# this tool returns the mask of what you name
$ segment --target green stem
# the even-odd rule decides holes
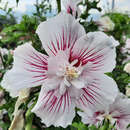
[[[0,51],[0,56],[3,67],[5,68],[5,67],[2,54],[1,53]]]
[[[32,122],[34,115],[32,113],[28,119],[27,123],[25,127],[25,130],[31,130],[32,128]]]
[[[61,0],[57,0],[58,13],[62,12],[61,11]]]
[[[26,123],[25,130],[31,130],[32,128],[32,123],[34,115],[35,114],[31,113],[32,108],[33,108],[36,103],[34,102],[32,105],[27,111],[25,117],[26,115]]]

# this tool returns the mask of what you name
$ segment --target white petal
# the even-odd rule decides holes
[[[80,89],[75,88],[77,87],[70,86],[68,90],[70,93],[71,97],[75,99],[79,99],[82,93],[82,90]]]
[[[63,76],[64,72],[64,70],[67,64],[68,65],[69,64],[68,59],[69,61],[69,56],[66,51],[59,51],[56,56],[50,56],[48,59],[48,73],[47,71],[48,77],[50,77]]]
[[[66,91],[66,86],[64,82],[64,80],[63,80],[60,85],[60,89],[59,87],[60,90],[59,91],[62,96]]]
[[[84,87],[85,86],[84,81],[83,81],[79,79],[75,79],[71,81],[71,84],[78,89],[80,89]]]
[[[78,112],[79,116],[83,117],[82,118],[82,122],[85,124],[89,124],[90,125],[95,124],[96,126],[97,121],[96,123],[96,118],[94,118],[92,114],[93,114],[90,110],[88,113],[84,112]]]
[[[57,55],[55,54],[59,51],[57,50],[64,50],[68,48],[69,48],[75,44],[76,40],[80,38],[81,36],[85,34],[85,30],[84,29],[71,15],[67,14],[60,13],[60,14],[55,17],[52,18],[47,20],[46,22],[42,22],[38,27],[37,32],[42,42],[43,47],[47,52],[50,55]]]
[[[47,68],[47,56],[44,55],[36,51],[31,45],[32,44],[27,43],[26,44],[19,46],[14,52],[14,64],[12,69],[7,72],[4,76],[3,80],[1,84],[5,89],[10,92],[12,96],[18,96],[19,89],[20,90],[24,88],[34,87],[42,84],[44,80],[45,79],[47,78],[46,74]]]
[[[49,92],[47,91],[53,90],[57,88],[58,88],[61,83],[62,80],[61,79],[57,77],[52,77],[54,78],[48,78],[43,81],[43,85],[42,86],[46,89],[43,91]]]
[[[83,110],[88,109],[85,107],[88,107],[92,109],[94,110],[92,111],[102,110],[107,109],[109,104],[111,104],[115,99],[118,93],[118,89],[116,84],[114,80],[109,77],[103,74],[95,73],[90,81],[88,81],[88,83],[85,88],[82,89],[82,94],[79,99],[78,101],[77,99],[77,107],[83,109]]]
[[[41,88],[41,90],[39,98],[37,104],[35,106],[32,110],[32,112],[33,112],[42,119],[42,121],[48,128],[51,125],[55,125],[53,126],[57,127],[61,126],[65,128],[66,127],[71,124],[73,119],[75,115],[75,111],[74,108],[75,106],[70,96],[68,90],[64,95],[60,95],[58,91],[56,90],[50,91],[47,93],[44,92],[44,88]]]
[[[111,72],[115,66],[116,62],[115,58],[116,58],[115,46],[117,46],[114,44],[117,44],[117,41],[114,40],[114,38],[107,36],[105,33],[101,32],[91,32],[84,36],[77,41],[72,50],[72,54],[70,60],[79,59],[79,60],[82,64],[83,65],[88,64],[86,63],[91,63],[91,66],[88,71],[96,71],[107,72]]]

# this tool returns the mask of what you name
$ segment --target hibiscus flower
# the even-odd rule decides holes
[[[82,108],[82,107],[95,106],[98,104],[103,104],[105,99],[106,103],[107,104],[112,102],[116,96],[118,91],[116,84],[112,79],[103,73],[112,71],[116,64],[115,60],[116,56],[115,47],[115,43],[118,43],[113,38],[108,36],[102,32],[91,32],[86,35],[84,28],[76,21],[74,17],[69,14],[60,13],[59,15],[46,21],[41,23],[38,27],[36,31],[40,38],[43,46],[48,55],[43,54],[37,51],[33,48],[31,44],[27,43],[16,48],[14,52],[14,61],[13,68],[6,73],[2,82],[2,86],[9,91],[12,96],[18,96],[17,92],[24,88],[35,87],[41,85],[41,89],[38,101],[32,111],[43,120],[41,121],[48,126],[52,125],[66,127],[73,122],[72,121],[75,116],[75,107]]]
[[[103,107],[100,106],[100,109],[96,110],[95,108],[91,109],[93,111],[91,111],[87,109],[86,110],[85,112],[78,112],[81,117],[82,115],[82,121],[86,124],[93,124],[97,126],[102,124],[104,119],[109,121],[112,125],[115,125],[115,128],[118,130],[126,130],[126,129],[130,122],[130,99],[129,99],[125,97],[121,97],[123,96],[119,94],[116,98],[114,102],[108,106],[103,108]]]

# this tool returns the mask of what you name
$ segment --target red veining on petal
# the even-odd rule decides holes
[[[59,94],[59,97],[55,95],[57,95],[56,92],[58,90],[53,90],[49,91],[44,97],[42,97],[41,101],[44,101],[45,99],[45,101],[42,107],[44,108],[42,109],[45,109],[49,112],[53,112],[62,113],[66,111],[69,111],[69,106],[70,108],[69,104],[71,99],[70,100],[70,96],[66,96],[68,95],[68,91],[67,91],[62,95],[60,96]],[[68,106],[67,104],[68,101]]]
[[[63,50],[67,49],[66,48],[66,44],[67,44],[65,40],[64,28],[62,28],[62,33],[63,45]]]
[[[90,90],[88,91],[93,91],[91,92],[95,93],[95,95],[98,99],[98,96],[102,96],[100,94],[95,91],[89,86],[90,87],[86,87]]]
[[[76,33],[77,34],[74,33],[72,38],[71,39],[71,43],[72,41],[71,46],[71,51],[74,46],[78,38],[78,34]]]
[[[43,77],[43,79],[41,76],[41,79],[36,80],[31,83],[34,83],[39,82],[44,80],[48,78],[47,77]]]
[[[85,94],[89,97],[90,97],[91,100],[96,102],[98,101],[94,98],[96,98],[94,93],[92,93],[89,91],[87,90],[89,89],[84,88],[83,89],[85,93],[84,96]]]
[[[63,99],[63,94],[60,98],[58,103],[56,103],[60,105],[59,106],[57,111],[58,113],[61,108]]]
[[[55,52],[56,54],[57,52],[57,51],[53,42],[52,40],[51,42],[52,46]]]
[[[66,95],[67,91],[64,95],[64,101],[65,101],[64,105],[63,109],[64,107],[63,113],[65,111],[66,105],[66,97],[67,99]]]
[[[86,106],[81,96],[80,98],[80,101],[79,100],[78,99],[79,104],[81,100],[82,103],[85,107]]]
[[[56,38],[56,39],[58,50],[60,50],[59,40]]]
[[[44,101],[46,97],[47,98],[48,98],[46,102],[43,104],[43,108],[45,108],[48,104],[50,99],[54,93],[54,90],[53,90],[49,92],[48,92],[46,96],[44,97],[43,98]]]
[[[84,93],[83,96],[85,98],[84,103],[86,99],[87,103],[86,101],[87,105],[88,103],[93,104],[95,104],[89,100]]]
[[[58,100],[56,96],[53,96],[52,100],[50,101],[50,105],[48,109],[49,112],[51,112],[55,105],[57,101]]]
[[[69,61],[71,62],[76,59],[77,59],[80,61],[74,66],[78,67],[81,62],[83,66],[84,65],[88,63],[89,62],[93,63],[92,64],[92,66],[89,71],[96,71],[102,69],[100,68],[104,66],[104,64],[105,58],[107,54],[105,50],[107,48],[103,48],[98,50],[97,49],[96,47],[91,49],[90,48],[89,50],[90,46],[88,46],[84,49],[85,48],[80,48],[82,49],[78,50],[78,53],[74,53],[74,49],[72,52],[71,50],[70,57]]]
[[[70,47],[71,43],[71,29],[70,27],[69,35],[68,44],[68,49]]]
[[[56,55],[52,49],[48,46],[48,48],[52,53],[55,57]]]
[[[47,60],[48,56],[46,56],[46,58],[41,54],[39,54],[39,55],[34,52],[31,52],[38,58],[35,60],[39,61],[38,60],[44,64],[47,65]]]
[[[27,58],[24,58],[24,59],[23,63],[25,64],[24,68],[25,70],[31,72],[32,74],[32,78],[35,80],[32,80],[32,83],[40,82],[46,79],[47,77],[46,72],[48,69],[47,64],[48,66],[47,60],[47,56],[43,56],[42,54],[34,52],[35,51],[32,51],[27,54]]]
[[[100,88],[100,84],[98,82],[100,81],[98,79],[94,79],[94,81],[88,84],[86,88],[82,88],[83,92],[83,93],[78,101],[79,104],[81,104],[81,103],[85,106],[89,104],[94,105],[96,104],[94,103],[102,104],[101,100],[102,96],[101,94],[100,96],[100,90],[101,92]],[[97,90],[95,90],[96,87]]]

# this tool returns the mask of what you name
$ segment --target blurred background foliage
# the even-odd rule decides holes
[[[52,10],[51,6],[48,1],[49,0],[44,0],[40,3],[36,0],[36,4],[34,5],[36,9],[32,16],[24,15],[22,17],[21,21],[18,23],[12,12],[13,8],[7,8],[8,4],[7,2],[5,6],[6,7],[0,9],[4,11],[6,15],[0,15],[0,36],[2,37],[0,40],[0,48],[3,49],[7,49],[6,53],[2,54],[2,52],[0,55],[2,58],[3,67],[0,71],[1,72],[1,76],[0,80],[2,80],[2,78],[5,72],[12,67],[13,60],[13,56],[12,51],[18,46],[25,43],[26,42],[31,42],[35,49],[44,53],[45,53],[44,49],[42,48],[41,47],[41,43],[36,33],[35,34],[36,29],[40,22],[45,21],[47,18],[47,11],[51,12]],[[126,89],[124,88],[128,87],[128,83],[130,83],[130,75],[123,70],[124,66],[128,61],[124,62],[127,58],[129,56],[128,52],[123,52],[121,51],[124,46],[125,46],[125,42],[127,38],[130,38],[130,18],[128,14],[126,14],[115,12],[110,12],[103,15],[105,16],[109,16],[111,19],[115,24],[114,30],[106,32],[109,35],[113,35],[120,43],[120,44],[117,48],[117,65],[115,69],[114,69],[112,73],[108,73],[106,74],[114,78],[118,85],[120,90],[125,94]],[[25,125],[30,124],[32,124],[31,130],[62,130],[64,128],[54,128],[53,126],[48,128],[43,128],[44,124],[41,123],[39,118],[34,115],[36,114],[31,113],[29,108],[28,110],[28,104],[33,101],[35,103],[37,100],[40,89],[41,88],[32,89],[32,90],[28,100],[24,103],[21,105],[19,109],[21,109],[25,110],[24,115],[25,121]],[[8,95],[10,94],[1,88],[0,89],[4,92],[4,96],[5,102],[4,104],[0,106],[0,110],[2,114],[0,118],[0,126],[3,130],[7,130],[9,127],[12,121],[14,108],[17,98],[12,98]],[[84,3],[80,3],[85,9],[80,18],[80,22],[84,27],[87,33],[88,32],[93,31],[97,31],[98,27],[93,20],[87,21],[87,19],[90,15],[89,11],[92,9],[97,9],[99,12],[102,9],[97,6],[99,1],[93,1],[85,0],[85,2]],[[90,127],[81,123],[81,119],[77,115],[74,120],[72,125],[66,128],[66,130],[97,130],[96,126],[90,126]],[[98,128],[100,130],[110,130],[115,129],[108,122],[104,122],[104,124]],[[19,0],[16,0],[17,4],[19,4]],[[28,130],[30,129],[25,129]]]

